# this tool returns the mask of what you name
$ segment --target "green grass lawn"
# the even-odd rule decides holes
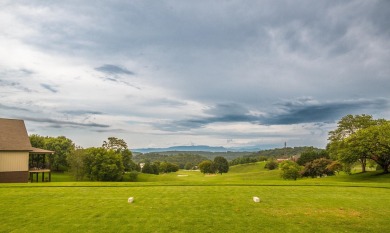
[[[365,174],[343,175],[318,179],[303,179],[296,181],[285,181],[280,179],[278,171],[264,171],[262,164],[232,166],[228,174],[208,176],[196,171],[180,171],[176,173],[157,175],[140,174],[139,182],[60,182],[72,179],[66,174],[53,174],[53,180],[57,179],[57,182],[25,184],[0,184],[0,232],[247,232],[388,232],[390,224],[390,176],[369,172]],[[253,202],[252,196],[258,196],[262,199],[260,203]],[[135,199],[134,203],[129,204],[127,200],[132,195]]]

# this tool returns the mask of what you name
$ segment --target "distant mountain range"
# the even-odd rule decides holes
[[[177,146],[165,148],[144,148],[132,149],[133,152],[146,153],[157,152],[178,151],[182,151],[189,152],[189,151],[193,152],[197,151],[212,152],[226,152],[230,151],[235,152],[256,152],[262,150],[259,146],[238,147],[234,147],[226,148],[221,146],[219,147],[215,147],[204,145],[198,145],[194,146]]]

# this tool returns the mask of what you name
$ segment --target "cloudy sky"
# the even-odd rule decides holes
[[[309,146],[326,147],[328,131],[333,129],[340,118],[348,114],[369,114],[377,118],[390,119],[390,0],[317,1],[307,0],[262,1],[227,0],[171,1],[124,0],[106,1],[0,1],[0,117],[24,119],[29,132],[46,136],[64,135],[82,147],[99,146],[109,136],[123,138],[131,148],[176,146],[181,145],[203,145],[233,147],[254,146],[261,148],[282,147],[286,141],[288,146]]]

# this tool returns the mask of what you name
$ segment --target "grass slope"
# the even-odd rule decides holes
[[[390,175],[380,176],[373,172],[348,176],[342,175],[320,179],[303,179],[296,181],[284,181],[280,179],[278,171],[268,171],[263,169],[263,163],[233,166],[228,174],[208,176],[195,171],[184,171],[156,176],[144,174],[140,175],[141,182],[128,183],[124,182],[61,182],[22,184],[0,184],[0,232],[279,232],[387,232],[390,224],[390,182]],[[52,179],[65,180],[66,174],[55,174]],[[135,197],[135,202],[129,205],[126,199],[131,196]],[[252,201],[253,195],[261,198],[260,204]]]

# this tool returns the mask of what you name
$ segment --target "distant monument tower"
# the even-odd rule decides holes
[[[284,156],[287,156],[287,144],[285,140],[284,147]]]

